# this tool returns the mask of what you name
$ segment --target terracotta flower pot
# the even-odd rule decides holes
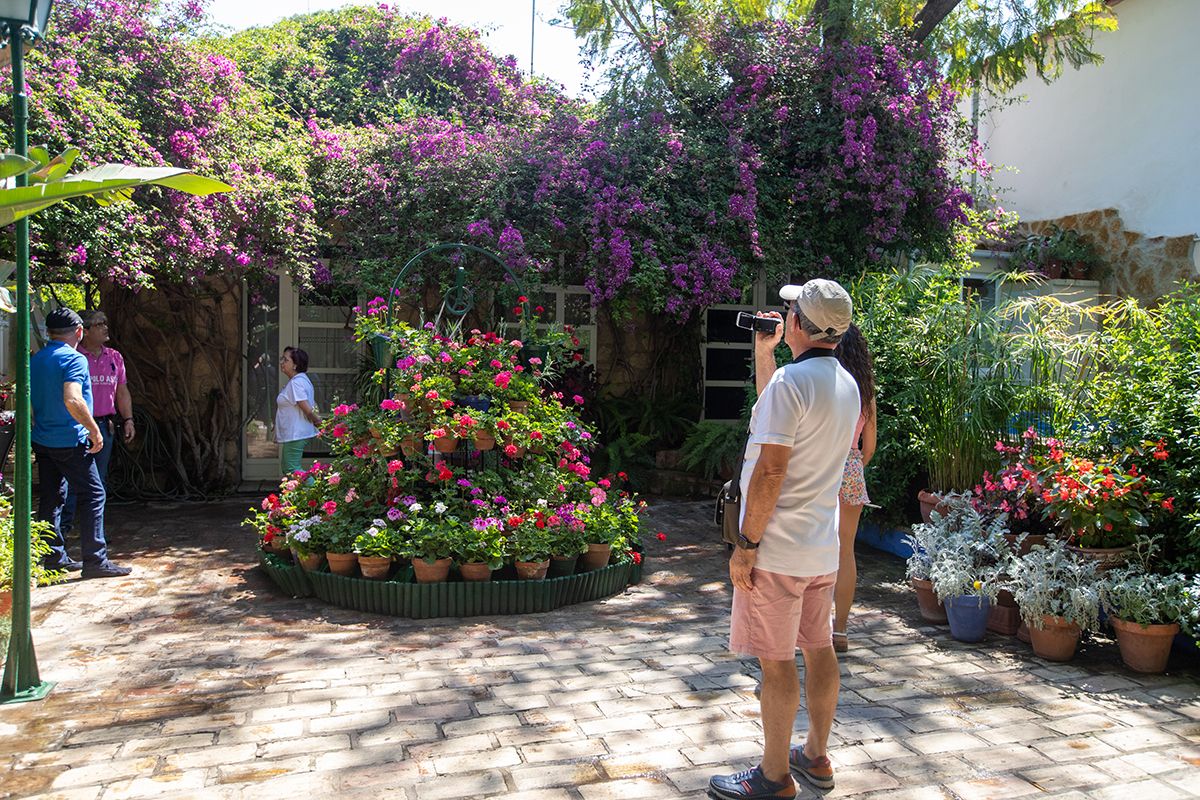
[[[591,571],[607,566],[611,556],[611,544],[588,544],[588,551],[580,556],[580,566],[583,571]]]
[[[401,445],[401,449],[405,455],[411,457],[419,454],[424,451],[424,440],[419,437],[413,436],[402,440]]]
[[[307,555],[302,555],[293,548],[292,553],[297,563],[306,571],[313,571],[319,568],[324,557],[324,554],[318,553]]]
[[[914,589],[922,619],[933,624],[944,625],[948,624],[948,619],[944,606],[933,591],[931,581],[912,578],[910,582]]]
[[[1027,555],[1035,545],[1044,545],[1046,540],[1046,534],[1027,534],[1018,551],[1018,555]],[[1007,533],[1002,535],[1011,547],[1016,548],[1016,544],[1019,534]]]
[[[1113,548],[1094,548],[1078,547],[1074,545],[1067,545],[1069,550],[1082,558],[1096,561],[1098,572],[1103,572],[1124,565],[1132,552],[1132,546],[1128,546]]]
[[[513,562],[519,579],[524,580],[540,580],[545,578],[550,564],[549,558],[547,560],[539,562],[527,562],[519,561]]]
[[[510,401],[508,404],[509,410],[515,413],[525,414],[529,409],[530,405],[529,401]]]
[[[482,451],[489,451],[495,448],[496,444],[496,438],[488,433],[478,432],[474,438],[474,445],[477,450]]]
[[[931,523],[931,512],[936,510],[940,513],[944,513],[943,500],[941,495],[925,490],[918,491],[918,501],[920,505],[921,514],[923,521],[927,524]]]
[[[444,436],[434,439],[433,444],[435,450],[442,453],[453,453],[458,449],[459,443],[458,438],[451,436]]]
[[[507,449],[512,444],[515,448],[515,452],[511,454],[510,458],[520,458],[524,456],[526,452],[526,448],[524,446],[516,445],[512,439],[506,439],[503,443],[505,450],[505,454],[509,456]]]
[[[1029,633],[1033,650],[1036,655],[1049,661],[1064,662],[1072,659],[1076,651],[1081,632],[1078,625],[1061,617],[1045,615],[1041,618],[1043,628],[1033,625],[1029,625]]]
[[[447,579],[452,562],[450,558],[442,558],[432,562],[419,558],[413,558],[412,563],[416,578],[418,583],[433,583],[442,582]]]
[[[1180,631],[1179,623],[1142,625],[1115,617],[1109,617],[1115,631],[1123,663],[1132,670],[1143,673],[1161,673],[1165,671],[1175,635]]]
[[[548,577],[560,577],[574,575],[580,556],[577,554],[569,557],[552,556],[549,570],[547,574]]]
[[[263,549],[267,552],[282,555],[286,554],[290,551],[285,542],[285,538],[281,535],[277,535],[269,542],[263,542]]]
[[[358,555],[358,564],[365,578],[375,580],[385,580],[389,575],[391,569],[392,557],[379,557]]]
[[[490,567],[487,563],[477,562],[460,563],[460,572],[464,581],[475,582],[483,582],[490,581],[492,571]]]
[[[358,561],[358,556],[354,553],[342,553],[326,552],[326,558],[331,572],[338,575],[347,576],[353,576],[357,567]]]
[[[5,590],[0,592],[0,618],[8,616],[12,605],[12,590]]]

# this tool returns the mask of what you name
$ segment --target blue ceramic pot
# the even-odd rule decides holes
[[[987,598],[978,596],[959,596],[945,599],[945,607],[952,636],[958,640],[966,642],[978,642],[984,638],[991,604]]]

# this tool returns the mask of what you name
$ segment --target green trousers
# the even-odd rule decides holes
[[[301,463],[305,446],[312,440],[312,438],[279,443],[281,471],[284,476],[290,475],[294,472],[302,469]]]

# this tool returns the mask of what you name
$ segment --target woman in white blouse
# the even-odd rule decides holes
[[[279,369],[290,379],[276,398],[275,437],[280,446],[281,471],[285,477],[301,469],[301,461],[306,444],[318,434],[317,426],[321,421],[314,409],[315,389],[307,375],[308,355],[303,349],[288,347],[283,350]]]

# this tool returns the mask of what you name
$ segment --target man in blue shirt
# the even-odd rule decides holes
[[[51,341],[30,359],[30,378],[33,415],[32,442],[39,466],[40,490],[38,517],[53,526],[52,552],[45,565],[53,569],[82,569],[83,578],[117,577],[129,574],[131,570],[108,561],[103,519],[106,494],[96,463],[96,454],[103,449],[104,441],[99,427],[92,414],[92,391],[87,359],[75,349],[83,338],[83,326],[79,315],[67,308],[59,308],[46,315],[46,328]],[[68,485],[78,500],[77,508],[83,563],[70,559],[59,524]]]

